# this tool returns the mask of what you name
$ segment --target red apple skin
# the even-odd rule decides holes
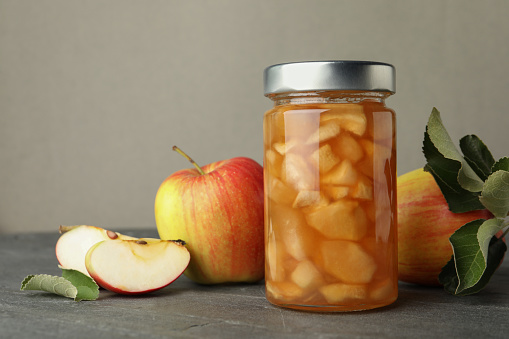
[[[243,157],[220,161],[201,167],[205,174],[201,175],[196,168],[179,170],[171,175],[161,184],[155,199],[155,218],[160,239],[183,239],[191,255],[191,261],[184,274],[192,280],[202,284],[214,284],[230,282],[255,282],[264,278],[264,250],[263,167],[253,160]]]
[[[454,213],[450,211],[439,187],[431,174],[422,169],[418,169],[398,177],[397,183],[398,205],[398,262],[399,280],[411,283],[433,286],[439,286],[438,276],[442,268],[450,259],[453,253],[449,238],[455,231],[468,222],[478,219],[488,219],[494,216],[487,210],[481,210],[462,213]]]
[[[119,294],[130,295],[138,295],[150,293],[161,289],[169,285],[179,278],[181,274],[175,278],[176,279],[170,281],[166,284],[164,286],[160,286],[156,288],[140,291],[127,291],[117,287],[115,287],[110,284],[109,284],[103,280],[99,277],[92,271],[93,272],[89,272],[91,276],[97,284],[101,287],[105,289]]]

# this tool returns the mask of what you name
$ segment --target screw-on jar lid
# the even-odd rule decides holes
[[[264,95],[279,93],[310,91],[337,90],[378,91],[395,93],[395,69],[392,65],[385,63],[366,61],[313,61],[309,62],[300,62],[279,64],[267,67],[264,72]]]

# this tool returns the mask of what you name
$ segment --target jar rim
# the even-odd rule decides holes
[[[369,61],[343,60],[333,60],[329,61],[310,61],[283,63],[277,64],[267,67],[264,71],[264,95],[279,93],[310,91],[335,90],[375,91],[395,93],[395,67],[388,63]]]

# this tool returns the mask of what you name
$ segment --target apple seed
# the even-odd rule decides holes
[[[118,238],[118,234],[110,230],[107,230],[107,234],[110,239],[114,239]]]
[[[139,244],[143,245],[147,244],[147,242],[143,240],[137,240],[136,243]]]

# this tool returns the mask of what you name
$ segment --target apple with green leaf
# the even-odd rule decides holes
[[[183,242],[179,240],[175,241],[146,238],[134,240],[102,241],[92,246],[86,254],[85,263],[87,271],[99,286],[111,291],[122,294],[141,294],[156,291],[172,283],[184,272],[190,261],[190,255]]]
[[[89,275],[89,274],[85,266],[85,257],[89,249],[94,245],[99,242],[107,240],[119,240],[138,239],[119,233],[104,229],[99,227],[87,225],[79,225],[75,226],[60,226],[59,230],[62,234],[58,240],[55,247],[56,255],[57,259],[62,267],[69,269],[77,270],[84,274]]]
[[[264,278],[264,225],[263,168],[255,161],[245,157],[238,157],[227,160],[215,162],[202,167],[198,166],[193,160],[175,146],[173,149],[190,161],[195,168],[179,170],[168,177],[159,187],[155,200],[155,218],[158,231],[161,239],[184,239],[191,254],[191,261],[185,273],[191,280],[204,284],[213,284],[231,282],[255,282]]]
[[[424,169],[433,176],[442,193],[450,211],[457,214],[474,213],[485,210],[489,211],[485,217],[467,222],[452,234],[449,239],[453,255],[441,271],[438,278],[445,291],[454,295],[468,295],[480,292],[487,284],[503,260],[506,252],[505,236],[508,231],[509,197],[509,157],[504,157],[496,160],[481,139],[474,134],[466,135],[459,140],[459,150],[454,143],[443,123],[439,111],[433,107],[424,135],[423,152],[427,162]],[[434,222],[443,224],[442,219]],[[448,219],[444,217],[446,226]]]
[[[477,219],[492,219],[492,215],[487,209],[460,213],[452,213],[440,189],[432,175],[421,168],[399,176],[397,180],[398,206],[398,267],[399,277],[401,281],[425,285],[439,285],[438,275],[451,258],[453,251],[449,239],[452,234],[465,224]]]

